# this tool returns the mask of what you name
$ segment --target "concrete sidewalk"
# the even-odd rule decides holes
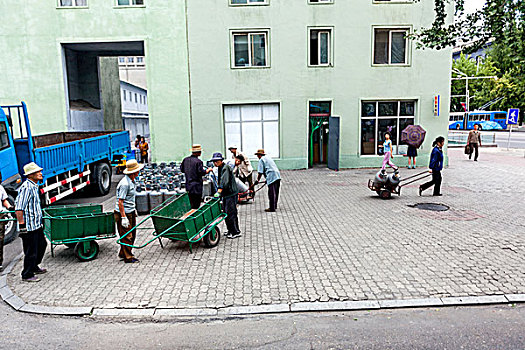
[[[240,206],[240,220],[243,237],[235,240],[223,239],[217,248],[209,249],[199,245],[191,255],[186,244],[167,242],[163,250],[157,242],[135,253],[141,260],[141,264],[124,264],[117,259],[118,247],[114,241],[100,241],[101,251],[96,261],[79,263],[70,248],[59,246],[53,259],[48,252],[42,265],[50,270],[37,284],[23,283],[20,278],[21,262],[6,277],[10,289],[26,303],[37,306],[142,309],[134,313],[152,316],[154,309],[198,309],[269,305],[285,311],[300,303],[320,302],[338,309],[343,301],[366,302],[365,309],[377,305],[387,305],[389,300],[425,300],[443,305],[443,301],[472,296],[490,297],[486,302],[509,302],[503,295],[523,295],[525,291],[525,212],[516,208],[525,196],[525,185],[514,178],[525,168],[525,158],[499,152],[486,152],[482,149],[479,162],[467,161],[460,150],[450,150],[450,167],[444,171],[443,197],[418,196],[416,184],[403,189],[402,196],[383,201],[365,186],[376,170],[365,169],[334,172],[323,169],[284,172],[278,213],[265,213],[266,201],[264,190],[254,203]],[[417,203],[441,203],[449,206],[450,210],[443,212],[422,211],[411,207]],[[420,170],[401,169],[402,175],[406,177]],[[148,238],[143,233],[138,240]]]

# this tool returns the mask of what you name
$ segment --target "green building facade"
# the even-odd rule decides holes
[[[341,168],[377,166],[381,161],[381,147],[384,133],[389,130],[393,135],[395,153],[405,153],[406,146],[398,145],[402,128],[409,124],[421,124],[427,131],[427,139],[420,151],[420,162],[426,162],[433,138],[447,133],[451,51],[417,50],[406,35],[421,27],[430,25],[434,17],[432,2],[393,1],[295,0],[144,0],[53,0],[24,2],[5,0],[0,3],[0,12],[5,15],[0,34],[3,85],[0,89],[0,104],[11,104],[24,99],[28,104],[36,134],[71,129],[73,123],[70,104],[79,99],[97,107],[97,101],[101,103],[99,57],[134,55],[145,55],[150,118],[152,159],[158,161],[179,160],[187,154],[192,143],[203,144],[205,158],[215,151],[225,152],[229,144],[236,144],[248,154],[259,148],[265,148],[281,168],[306,168],[311,163],[326,164],[329,133],[328,116],[339,116],[339,164]],[[440,116],[435,116],[435,95],[440,97]],[[393,159],[401,165],[407,164],[404,156]]]

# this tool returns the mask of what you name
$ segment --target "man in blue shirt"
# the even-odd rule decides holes
[[[43,180],[42,171],[43,169],[33,162],[24,166],[24,175],[27,179],[20,188],[15,203],[15,208],[19,231],[19,235],[22,239],[24,255],[24,266],[22,272],[22,280],[28,282],[38,282],[40,279],[34,274],[42,274],[48,271],[37,266],[42,262],[47,245],[43,230],[42,221],[42,213],[39,192],[38,182]]]
[[[271,158],[266,155],[264,149],[260,149],[254,154],[259,158],[258,171],[258,178],[254,185],[258,184],[262,176],[264,175],[268,186],[269,208],[265,209],[266,212],[275,212],[277,208],[280,186],[281,178],[279,170],[274,162]]]

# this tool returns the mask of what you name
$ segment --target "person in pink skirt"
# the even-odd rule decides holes
[[[389,132],[386,132],[384,136],[385,140],[383,144],[384,157],[381,171],[385,171],[387,164],[397,172],[398,171],[398,167],[391,161],[391,158],[393,158],[392,151],[392,142],[390,139],[391,136]]]

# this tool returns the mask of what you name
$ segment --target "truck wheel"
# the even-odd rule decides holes
[[[93,241],[88,241],[90,242],[80,242],[75,245],[74,252],[77,258],[82,262],[94,260],[97,256],[99,252],[99,246],[97,242]]]
[[[5,245],[13,241],[17,236],[17,225],[16,221],[8,221],[5,226],[5,230],[4,243]],[[14,205],[14,201],[13,197],[9,195],[8,200],[10,204]],[[10,217],[14,219],[14,214]]]
[[[203,242],[206,248],[212,248],[218,245],[220,240],[220,231],[218,227],[216,227],[203,238]]]
[[[95,192],[100,195],[103,196],[109,193],[111,186],[111,177],[112,175],[110,166],[106,163],[100,163],[95,166],[94,175],[94,184],[93,184]]]

